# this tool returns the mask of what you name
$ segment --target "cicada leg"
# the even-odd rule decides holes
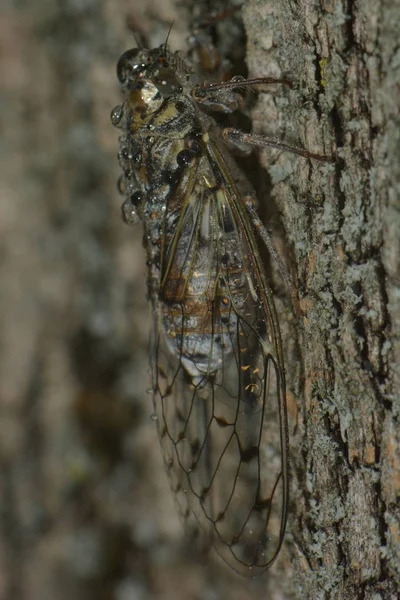
[[[232,75],[232,64],[227,58],[223,58],[214,43],[213,38],[212,31],[218,23],[233,16],[235,12],[241,9],[241,5],[230,7],[230,8],[219,12],[213,11],[206,16],[202,15],[192,23],[192,33],[188,41],[192,50],[196,53],[201,72],[207,77],[213,76],[218,78],[222,81],[227,81]]]
[[[291,152],[303,157],[323,162],[332,163],[336,162],[336,156],[321,155],[298,147],[286,144],[277,139],[253,134],[245,133],[232,128],[226,128],[222,131],[222,135],[226,142],[243,150],[246,146],[260,148],[267,147],[271,147]],[[276,249],[270,236],[257,213],[254,203],[251,198],[247,198],[245,204],[246,208],[251,217],[252,221],[256,228],[258,234],[276,263],[283,279],[291,291],[293,298],[297,297],[293,287],[293,281]]]
[[[248,79],[236,77],[235,76],[232,80],[219,83],[204,84],[198,88],[204,92],[202,93],[211,93],[216,92],[223,89],[236,89],[254,86],[254,85],[271,84],[284,84],[290,86],[292,85],[292,81],[288,79],[284,78],[262,77],[252,78]]]
[[[330,156],[311,152],[308,150],[295,146],[286,144],[275,138],[271,138],[255,134],[245,133],[239,130],[232,128],[226,128],[222,131],[222,135],[225,140],[232,144],[238,144],[239,147],[246,145],[258,148],[270,147],[293,153],[303,157],[323,162],[334,163],[337,161],[335,154]]]
[[[212,25],[219,21],[223,20],[223,19],[231,17],[236,11],[242,8],[242,5],[237,5],[224,10],[219,12],[213,12],[207,17],[203,18],[201,25]]]
[[[251,217],[252,221],[257,233],[273,259],[277,265],[283,279],[289,288],[293,288],[293,281],[270,236],[262,221],[258,215],[255,205],[254,198],[248,196],[244,198],[244,203],[247,211]]]
[[[248,79],[239,76],[235,76],[230,81],[226,81],[215,83],[198,85],[194,86],[191,93],[194,100],[205,105],[212,110],[217,112],[230,113],[243,108],[244,102],[242,95],[239,93],[235,93],[235,90],[243,90],[244,88],[262,84],[275,84],[279,83],[289,85],[292,83],[289,79],[268,77]]]

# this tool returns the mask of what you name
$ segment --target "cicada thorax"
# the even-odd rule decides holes
[[[195,118],[195,108],[182,87],[188,82],[189,75],[183,61],[179,59],[180,71],[176,67],[178,58],[163,47],[155,50],[139,49],[132,49],[123,54],[117,64],[117,74],[126,96],[125,102],[112,110],[111,120],[114,125],[122,130],[123,134],[119,139],[120,147],[119,158],[123,173],[119,186],[127,201],[123,209],[125,220],[133,220],[136,215],[143,221],[150,215],[154,216],[154,210],[165,203],[165,196],[171,196],[180,169],[179,158],[187,146],[186,139],[194,127]]]
[[[120,139],[120,149],[119,156],[125,179],[135,181],[146,200],[148,196],[156,197],[159,193],[161,187],[169,186],[172,194],[173,189],[177,182],[185,156],[180,153],[187,148],[191,141],[190,135],[195,126],[196,119],[193,105],[181,94],[159,103],[155,111],[148,110],[149,106],[144,103],[141,95],[141,101],[137,102],[136,96],[141,94],[142,90],[131,92],[129,100],[122,106],[121,126],[125,133]]]

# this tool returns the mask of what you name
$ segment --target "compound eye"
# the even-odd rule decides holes
[[[132,49],[128,50],[122,54],[118,61],[116,69],[119,82],[122,84],[126,83],[129,78],[129,75],[136,70],[142,65],[137,65],[137,58],[141,50],[137,48]]]

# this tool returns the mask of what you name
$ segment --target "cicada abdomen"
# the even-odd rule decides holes
[[[287,433],[284,371],[279,327],[271,292],[267,284],[257,245],[256,227],[247,206],[252,190],[230,155],[217,124],[207,113],[206,109],[233,110],[242,104],[234,86],[220,89],[208,103],[199,79],[178,53],[172,54],[163,46],[154,50],[136,49],[123,54],[116,70],[126,94],[126,101],[112,112],[112,122],[122,130],[119,158],[123,171],[122,188],[126,196],[123,209],[126,221],[142,221],[149,268],[149,293],[153,318],[151,353],[154,406],[164,459],[179,508],[189,533],[195,537],[202,548],[213,547],[232,568],[245,575],[254,575],[270,566],[279,552],[285,531],[288,501]]]

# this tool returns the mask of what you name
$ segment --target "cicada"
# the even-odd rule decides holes
[[[111,122],[121,129],[119,159],[123,172],[119,187],[124,195],[123,216],[128,223],[140,221],[144,229],[144,244],[147,254],[149,296],[153,321],[151,340],[151,364],[154,413],[165,464],[180,513],[188,531],[202,548],[214,548],[235,571],[252,577],[270,567],[278,555],[284,537],[288,508],[288,431],[286,409],[285,376],[280,330],[272,293],[259,252],[259,243],[267,237],[256,212],[254,190],[231,156],[231,147],[238,142],[287,148],[275,141],[242,135],[236,130],[219,128],[212,111],[230,113],[243,107],[243,98],[237,89],[260,83],[271,83],[272,79],[238,80],[205,84],[192,63],[179,52],[170,52],[166,44],[154,49],[136,48],[126,51],[117,62],[117,76],[126,96],[123,103],[112,110]],[[288,148],[305,156],[319,157],[295,148]]]

